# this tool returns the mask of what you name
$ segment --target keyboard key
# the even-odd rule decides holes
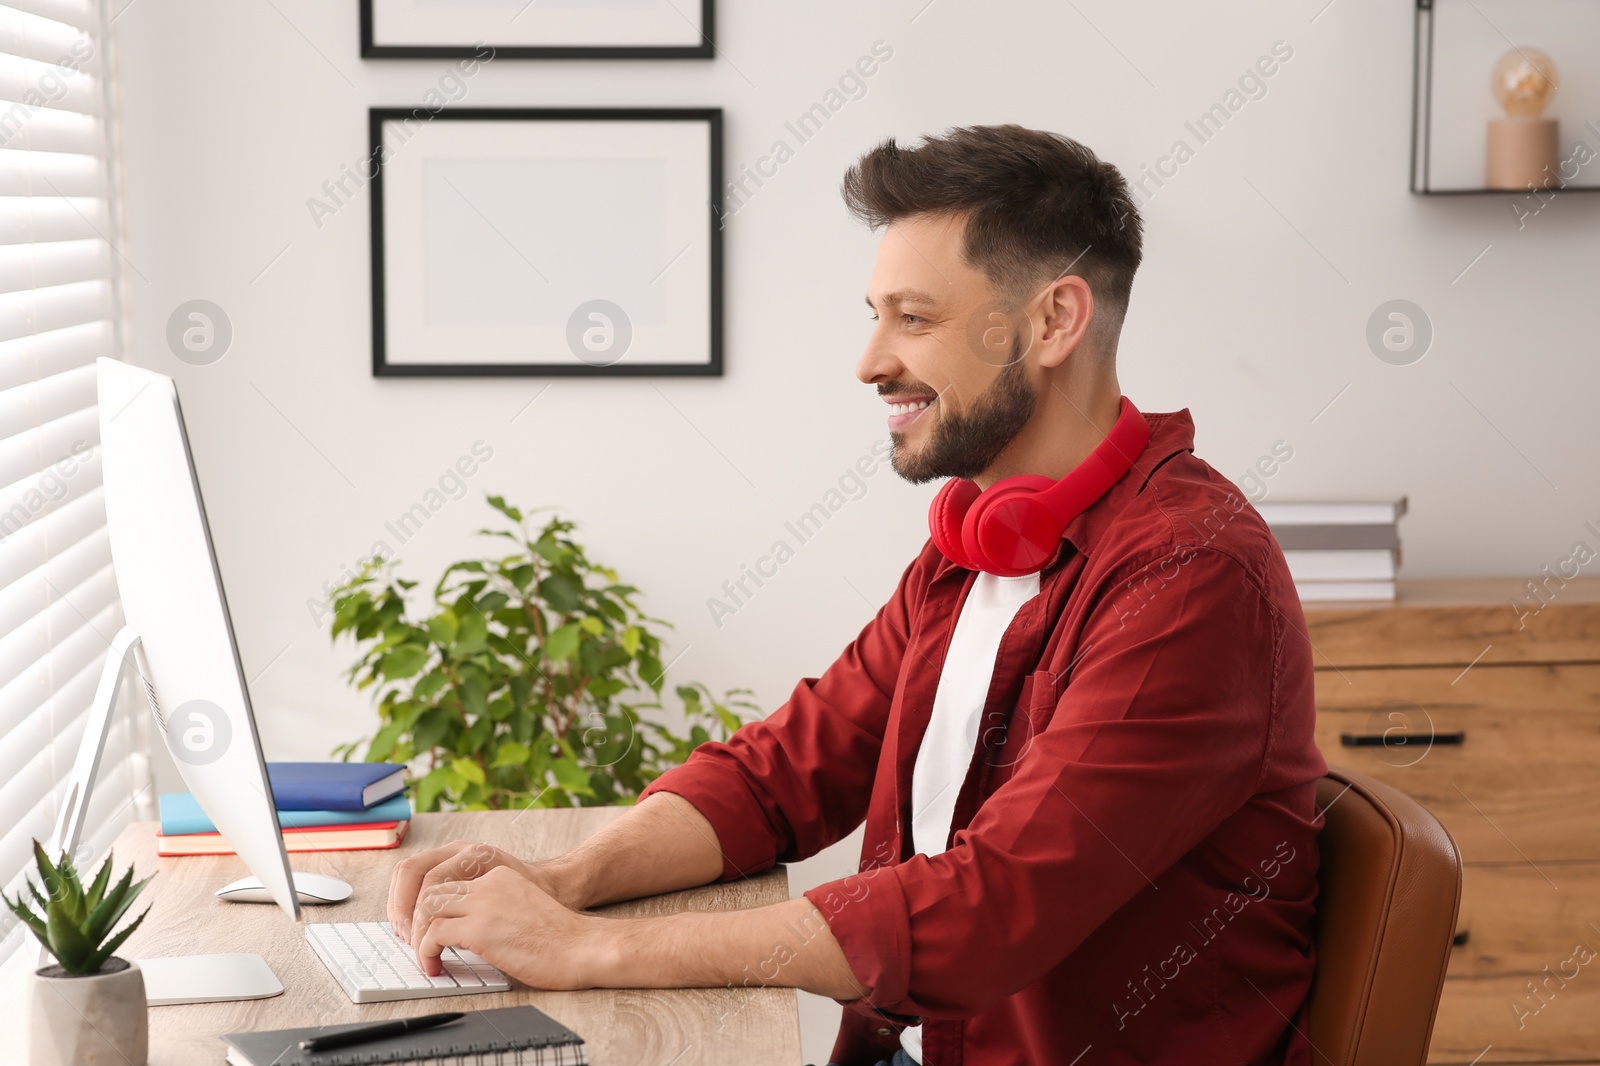
[[[484,982],[468,967],[460,963],[446,963],[446,971],[463,987],[481,986]]]

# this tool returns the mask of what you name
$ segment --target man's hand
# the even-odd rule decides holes
[[[423,890],[416,904],[417,921],[412,938],[420,968],[432,977],[443,970],[438,956],[447,947],[467,949],[528,986],[544,989],[724,987],[734,984],[802,988],[837,999],[857,999],[865,994],[819,912],[804,898],[747,910],[707,912],[691,911],[657,917],[615,918],[570,910],[509,868],[501,865],[472,880],[436,882]]]
[[[539,886],[549,895],[561,898],[559,879],[549,864],[527,862],[488,844],[458,840],[445,845],[422,852],[396,864],[392,874],[387,917],[396,934],[405,942],[412,943],[412,931],[420,922],[418,903],[422,893],[433,885],[474,880],[496,869],[506,869]]]
[[[550,990],[575,990],[595,987],[603,982],[610,955],[606,931],[620,922],[569,910],[509,865],[498,865],[469,880],[439,880],[425,885],[418,896],[411,939],[419,966],[431,977],[443,972],[439,955],[445,947],[461,947],[478,955],[503,972],[531,986]]]

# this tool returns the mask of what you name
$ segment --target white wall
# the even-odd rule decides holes
[[[870,325],[862,299],[877,240],[845,217],[836,190],[845,165],[887,134],[909,138],[958,124],[1012,121],[1077,136],[1134,178],[1169,149],[1278,40],[1294,57],[1147,202],[1147,251],[1121,348],[1124,389],[1146,410],[1192,409],[1200,454],[1236,480],[1280,439],[1295,455],[1268,484],[1273,495],[1406,496],[1405,574],[1527,575],[1566,556],[1600,510],[1592,455],[1596,198],[1566,192],[1520,230],[1505,198],[1423,199],[1407,193],[1411,42],[1410,5],[1318,0],[1197,4],[817,0],[801,5],[721,3],[718,61],[596,62],[494,61],[469,83],[468,105],[717,105],[726,109],[728,171],[755,161],[879,39],[894,56],[742,209],[727,230],[727,375],[719,381],[560,381],[515,423],[542,380],[375,380],[370,376],[368,208],[364,195],[316,228],[305,201],[365,153],[367,106],[416,104],[447,68],[446,61],[360,61],[354,2],[145,0],[119,16],[136,361],[178,377],[240,641],[270,758],[315,757],[371,728],[369,704],[339,681],[351,647],[332,648],[306,606],[479,438],[495,449],[466,500],[449,504],[400,553],[410,574],[425,578],[474,547],[484,489],[576,518],[593,554],[645,589],[650,612],[677,622],[675,677],[755,687],[765,708],[777,707],[800,677],[820,673],[874,611],[922,541],[929,487],[909,487],[883,471],[739,613],[714,627],[705,603],[884,435],[880,402],[851,372]],[[1363,340],[1368,314],[1393,297],[1420,303],[1437,330],[1432,351],[1411,367],[1380,363]],[[165,319],[178,304],[200,297],[221,305],[235,328],[232,349],[214,366],[188,367],[165,347]],[[832,1034],[831,1002],[806,1001],[807,1056],[822,1062]],[[853,844],[794,869],[796,890],[850,869]]]

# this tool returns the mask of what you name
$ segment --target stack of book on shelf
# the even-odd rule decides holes
[[[271,791],[286,849],[290,852],[364,850],[396,847],[405,836],[412,814],[405,792],[404,767],[396,764],[362,763],[271,763],[266,763]],[[159,801],[161,827],[157,837],[158,856],[233,854],[234,848],[217,830],[190,793],[160,795]]]
[[[1406,512],[1407,500],[1403,497],[1390,501],[1265,501],[1256,505],[1282,549],[1301,601],[1392,600],[1396,595],[1395,581],[1400,558],[1398,519]]]

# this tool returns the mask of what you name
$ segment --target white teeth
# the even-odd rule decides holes
[[[931,401],[922,401],[916,403],[894,404],[890,405],[891,414],[896,416],[907,414],[928,407]]]

